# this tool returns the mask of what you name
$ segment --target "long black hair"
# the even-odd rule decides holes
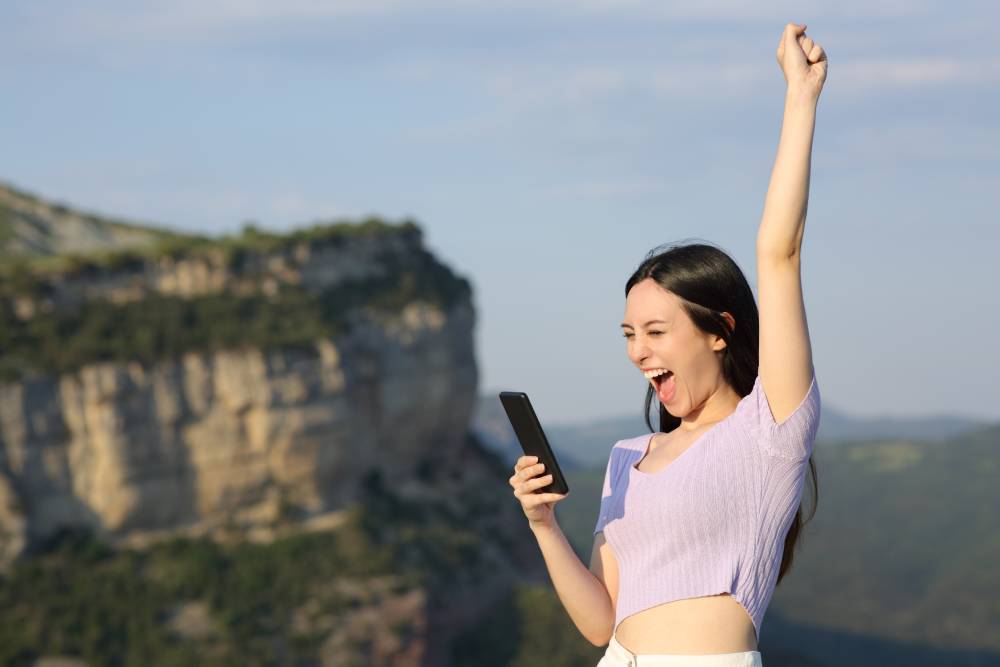
[[[626,297],[634,285],[650,277],[662,288],[679,297],[681,306],[697,328],[704,333],[717,335],[726,342],[726,347],[720,351],[724,380],[743,398],[752,391],[759,369],[759,318],[757,305],[748,281],[736,262],[723,250],[711,244],[698,242],[673,244],[652,249],[625,284]],[[794,552],[802,528],[815,514],[818,498],[817,474],[814,460],[811,455],[809,460],[814,500],[809,518],[804,519],[801,503],[788,531],[776,585],[780,582],[792,564]],[[681,419],[670,414],[663,405],[657,402],[659,411],[659,432],[668,433],[680,425]],[[643,412],[647,426],[654,432],[649,413],[655,396],[652,385],[646,382],[646,394]],[[722,312],[731,313],[736,325],[732,330]]]

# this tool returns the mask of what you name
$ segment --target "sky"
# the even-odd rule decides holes
[[[857,417],[958,416],[1000,420],[1000,313],[998,253],[1000,249],[1000,8],[994,3],[884,0],[686,3],[650,0],[521,1],[425,0],[172,0],[168,2],[4,0],[0,13],[0,181],[84,210],[205,234],[235,233],[248,221],[279,232],[325,220],[377,215],[393,222],[411,217],[423,228],[429,249],[474,285],[480,392],[527,391],[543,423],[572,423],[641,412],[647,382],[628,360],[621,332],[625,281],[650,249],[665,243],[701,241],[720,246],[737,261],[756,294],[755,240],[780,131],[785,85],[775,53],[785,23],[800,22],[828,54],[829,71],[817,115],[802,262],[803,290],[817,378],[825,404]]]

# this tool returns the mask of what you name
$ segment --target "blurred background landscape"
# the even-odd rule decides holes
[[[85,6],[45,0],[0,8],[0,81],[8,92],[0,115],[0,665],[594,666],[605,650],[584,640],[561,606],[507,479],[520,452],[496,396],[504,388],[529,393],[572,487],[556,515],[579,556],[588,562],[606,460],[615,441],[647,431],[640,411],[646,383],[627,362],[618,330],[626,278],[647,251],[660,243],[703,238],[728,250],[755,286],[753,244],[780,126],[783,81],[773,55],[784,22],[798,20],[831,56],[830,76],[819,107],[802,283],[823,407],[816,451],[820,504],[762,625],[760,647],[766,666],[1000,665],[1000,361],[989,336],[1000,324],[996,306],[1000,50],[988,32],[999,12],[987,3],[776,4],[607,2],[490,5],[479,2],[103,2]]]

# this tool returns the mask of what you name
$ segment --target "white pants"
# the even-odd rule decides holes
[[[606,652],[596,667],[763,667],[760,651],[752,651],[718,654],[684,655],[674,654],[634,654],[619,643],[613,635]]]

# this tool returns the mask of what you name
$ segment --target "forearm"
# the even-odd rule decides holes
[[[532,527],[557,594],[568,614],[583,636],[594,645],[602,645],[608,643],[614,620],[614,611],[609,593],[602,582],[586,567],[577,555],[557,524],[552,527]]]
[[[811,155],[817,103],[818,99],[789,87],[786,95],[782,127],[777,153],[767,193],[757,240],[757,253],[789,257],[800,253],[807,210]]]

